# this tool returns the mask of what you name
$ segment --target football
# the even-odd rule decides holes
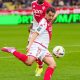
[[[55,46],[53,49],[53,53],[56,57],[60,58],[58,57],[63,57],[65,54],[65,48],[64,50],[63,46]]]

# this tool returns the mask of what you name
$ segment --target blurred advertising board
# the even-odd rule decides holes
[[[0,24],[4,24],[2,25],[7,24],[23,24],[32,23],[33,18],[32,14],[32,10],[0,10]],[[80,23],[80,8],[67,8],[63,7],[65,8],[56,8],[56,12],[57,11],[60,13],[55,20],[54,23]]]

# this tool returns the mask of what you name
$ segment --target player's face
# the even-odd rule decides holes
[[[44,0],[38,0],[38,4],[43,4]]]
[[[50,11],[46,14],[45,18],[50,22],[52,22],[53,21],[54,13]]]

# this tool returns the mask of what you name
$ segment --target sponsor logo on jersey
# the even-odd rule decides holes
[[[34,9],[33,10],[34,14],[42,14],[44,12],[42,10]]]

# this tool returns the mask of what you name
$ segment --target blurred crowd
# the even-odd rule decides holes
[[[35,0],[0,0],[0,11],[1,9],[8,10],[14,10],[23,9],[27,9],[31,8],[31,2]]]
[[[66,6],[67,7],[79,7],[80,5],[80,0],[52,0],[51,4],[53,4],[51,5],[58,7],[56,6],[62,7]]]
[[[31,9],[31,2],[36,0],[0,0],[0,10],[13,10],[26,9]],[[80,0],[47,0],[55,7],[66,7],[64,6],[69,7],[79,7],[80,9]]]

